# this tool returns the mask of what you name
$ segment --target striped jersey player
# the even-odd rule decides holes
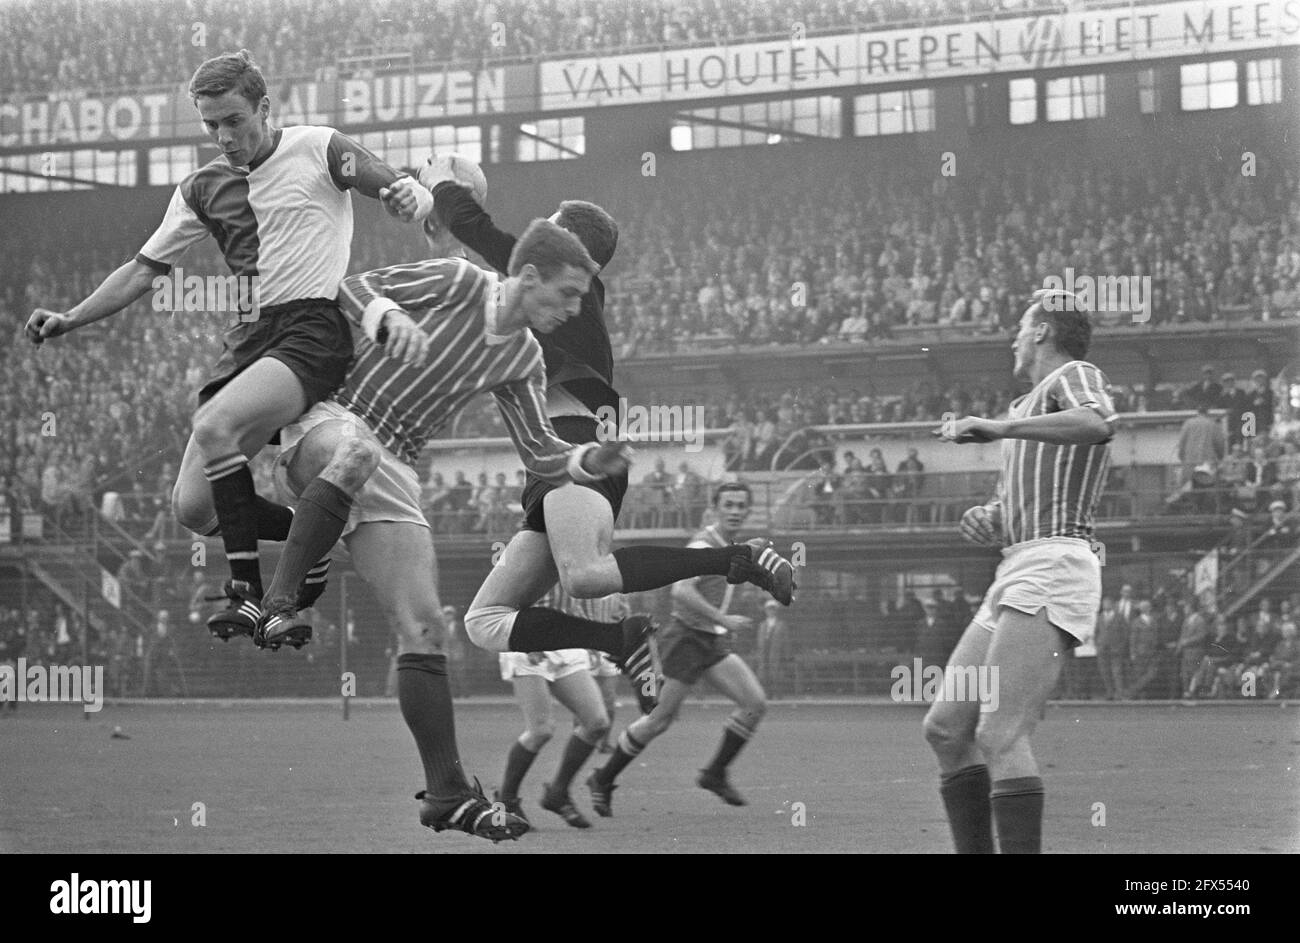
[[[339,392],[284,429],[276,482],[299,502],[286,546],[267,594],[267,610],[256,626],[254,641],[267,648],[309,639],[311,627],[296,614],[294,589],[310,567],[342,537],[360,574],[372,588],[398,636],[398,700],[425,767],[425,788],[418,793],[421,823],[437,831],[454,828],[492,839],[515,838],[529,828],[525,818],[493,807],[467,780],[457,753],[445,651],[446,629],[438,596],[433,540],[419,503],[420,484],[412,463],[429,437],[449,423],[468,400],[486,391],[494,395],[521,457],[532,472],[549,480],[592,479],[626,470],[625,449],[617,444],[573,446],[557,437],[546,416],[542,350],[528,328],[546,331],[574,315],[595,267],[576,236],[545,220],[536,220],[520,238],[504,280],[461,259],[439,258],[352,276],[342,283],[341,304],[344,315],[361,329],[357,358]],[[644,626],[615,626],[604,632],[599,645],[622,658],[643,645]]]
[[[1002,470],[995,500],[967,510],[961,522],[962,537],[981,546],[1000,547],[1003,558],[982,604],[951,655],[946,672],[962,672],[968,682],[944,686],[948,690],[998,687],[996,709],[977,700],[936,699],[924,721],[925,734],[939,761],[942,797],[958,853],[992,853],[996,846],[1003,853],[1041,852],[1044,788],[1029,741],[1059,674],[1063,654],[1093,632],[1101,593],[1100,561],[1093,551],[1094,515],[1104,484],[1117,417],[1103,373],[1086,359],[1092,332],[1088,314],[1072,293],[1046,290],[1035,293],[1021,319],[1013,345],[1016,377],[1033,383],[1030,393],[1014,402],[1005,420],[970,417],[946,425],[937,434],[958,443],[1002,440]]]

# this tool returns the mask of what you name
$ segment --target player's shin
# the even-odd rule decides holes
[[[654,546],[622,547],[612,552],[623,581],[621,592],[627,593],[645,591],[670,585],[681,580],[704,575],[728,575],[732,559],[738,551],[734,547],[711,548],[685,548]]]
[[[990,797],[990,779],[988,766],[977,763],[941,777],[940,792],[953,836],[956,852],[960,854],[994,854]]]
[[[999,849],[1002,854],[1040,854],[1042,849],[1042,825],[1045,795],[1042,779],[1038,775],[998,780],[992,784],[992,808],[996,829]]]
[[[255,595],[261,593],[261,574],[257,543],[258,535],[256,496],[253,480],[247,461],[242,454],[234,453],[213,459],[204,468],[203,472],[210,485],[223,543],[233,579],[248,583]]]
[[[288,535],[285,548],[264,601],[264,607],[268,612],[279,606],[295,606],[299,588],[304,583],[310,571],[319,570],[319,563],[341,536],[346,526],[353,502],[352,496],[334,484],[319,477],[310,482],[304,489]]]
[[[724,726],[723,739],[706,771],[718,775],[724,775],[726,769],[752,737],[757,727],[758,719],[748,711],[738,710],[729,717]]]
[[[434,803],[443,800],[449,803],[457,801],[470,791],[458,753],[455,734],[454,714],[447,674],[446,656],[442,654],[422,654],[406,653],[398,656],[398,699],[403,718],[414,737],[425,771],[427,792]]]

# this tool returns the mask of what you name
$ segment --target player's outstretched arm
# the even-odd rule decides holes
[[[1113,418],[1108,420],[1090,406],[1080,406],[1058,412],[1018,419],[996,420],[974,417],[967,417],[947,424],[934,432],[937,437],[960,444],[994,441],[1000,439],[1022,439],[1060,445],[1101,444],[1113,436]]]
[[[112,272],[90,296],[67,312],[57,312],[42,308],[34,309],[25,326],[25,333],[29,340],[38,345],[50,338],[60,336],[85,325],[101,320],[119,312],[149,291],[158,272],[153,268],[133,259]]]
[[[424,220],[433,209],[432,195],[408,175],[399,173],[370,151],[346,135],[336,131],[332,135],[326,149],[326,162],[331,177],[340,189],[354,188],[363,195],[380,200],[389,214],[405,222],[419,222]]]
[[[492,390],[507,429],[526,468],[537,477],[556,485],[567,481],[588,482],[625,473],[631,465],[631,448],[620,442],[590,443],[575,446],[558,437],[545,410],[545,379],[540,358],[536,370],[527,380],[518,379],[505,382]]]
[[[507,274],[510,256],[517,241],[515,236],[497,227],[490,216],[479,204],[470,190],[449,176],[442,180],[426,175],[425,180],[430,183],[437,217],[450,231],[457,240],[480,256],[499,273]]]

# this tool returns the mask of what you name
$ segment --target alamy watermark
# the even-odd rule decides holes
[[[1151,276],[1104,276],[1076,275],[1074,268],[1066,267],[1064,276],[1050,275],[1044,278],[1043,288],[1050,292],[1042,298],[1041,304],[1046,311],[1073,311],[1077,307],[1087,312],[1132,314],[1132,323],[1141,324],[1150,321],[1152,301]]]
[[[231,313],[237,314],[241,322],[256,322],[260,316],[260,277],[256,275],[186,275],[182,267],[177,266],[169,274],[156,276],[152,282],[153,293],[150,304],[155,311]]]
[[[103,708],[104,680],[104,666],[58,666],[28,665],[25,658],[19,657],[15,666],[10,664],[0,665],[0,702],[60,702],[83,703],[87,712],[96,713]]]
[[[895,665],[890,672],[892,682],[890,696],[893,701],[901,703],[931,703],[937,701],[955,701],[978,702],[980,712],[996,711],[999,703],[999,667],[990,665],[942,666],[936,664],[924,665],[920,657],[913,659],[912,665]]]
[[[595,411],[598,424],[596,432],[598,441],[639,442],[684,442],[686,452],[700,452],[704,444],[704,432],[702,410],[698,405],[656,405],[648,407],[637,404],[630,405],[626,397],[620,397],[617,408],[604,404]]]

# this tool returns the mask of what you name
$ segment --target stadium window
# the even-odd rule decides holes
[[[1246,92],[1248,105],[1275,104],[1282,101],[1281,62],[1279,58],[1247,60],[1246,65]]]
[[[860,136],[888,135],[934,131],[935,120],[934,93],[932,89],[907,89],[892,92],[872,93],[856,96],[854,101],[855,117],[855,135]]]
[[[436,152],[452,151],[479,164],[483,163],[482,150],[482,129],[479,125],[447,126],[433,127],[431,144],[422,145],[423,153],[417,150],[413,155],[412,167],[422,164],[430,149]]]
[[[1180,102],[1182,111],[1195,111],[1236,107],[1239,100],[1237,76],[1237,62],[1233,60],[1217,60],[1209,62],[1193,63],[1180,66]]]
[[[197,149],[193,146],[176,146],[170,147],[150,148],[148,152],[148,184],[152,186],[173,186],[179,184],[186,176],[197,168]]]
[[[696,109],[679,113],[670,133],[671,147],[676,151],[785,143],[810,138],[839,138],[842,134],[841,103],[835,96],[815,96],[804,98],[771,100]]]
[[[1139,109],[1141,114],[1156,114],[1160,109],[1160,91],[1157,82],[1157,74],[1155,69],[1145,69],[1138,72],[1138,87]]]
[[[519,124],[516,142],[516,160],[523,162],[576,159],[585,153],[585,119],[581,116],[569,116],[560,118],[543,119]]]
[[[1008,82],[1009,106],[1009,122],[1013,125],[1023,125],[1035,123],[1038,117],[1037,110],[1038,95],[1036,78],[1028,77],[1012,79]]]
[[[990,86],[987,82],[967,83],[964,88],[968,127],[973,129],[986,127],[988,120],[988,98]]]
[[[1105,116],[1104,100],[1105,92],[1104,76],[1099,74],[1069,76],[1046,80],[1045,87],[1047,121],[1052,122],[1091,119]]]

